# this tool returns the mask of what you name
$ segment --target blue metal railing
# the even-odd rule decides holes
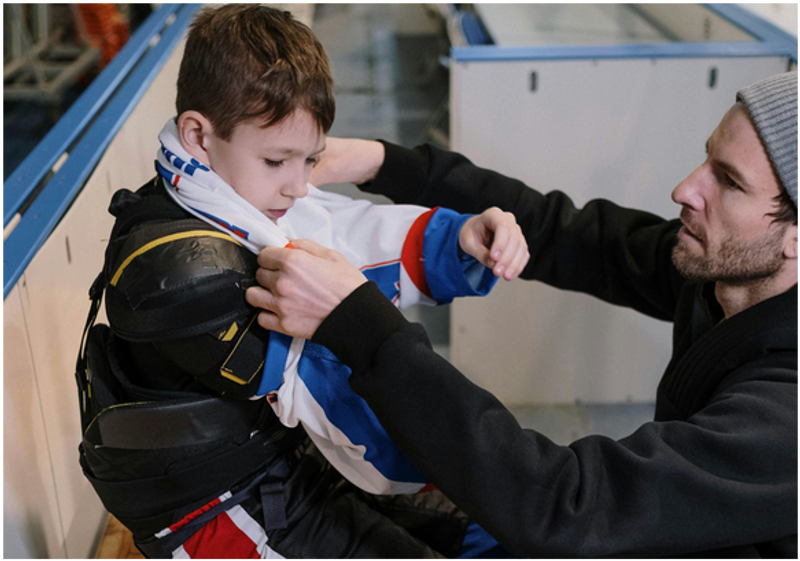
[[[625,45],[572,46],[512,47],[498,47],[487,45],[480,45],[465,47],[452,47],[451,52],[454,59],[459,62],[534,60],[583,60],[657,58],[706,58],[729,57],[784,57],[791,59],[785,48],[771,43],[749,42],[713,42],[711,43],[677,43]]]
[[[451,55],[458,62],[531,60],[619,59],[644,58],[703,58],[726,57],[786,57],[796,64],[798,48],[797,38],[740,6],[729,4],[703,4],[708,10],[720,16],[752,36],[756,41],[688,43],[666,43],[650,44],[579,46],[496,46],[486,45],[479,39],[470,42],[470,46],[451,48]],[[465,31],[465,37],[476,36]]]
[[[182,37],[199,5],[193,4],[165,4],[151,16],[42,141],[4,183],[4,227],[14,218],[57,161],[68,151],[68,157],[35,197],[4,242],[4,299],[67,210],[112,140],[167,60]]]
[[[761,42],[773,44],[778,48],[782,48],[785,54],[790,57],[793,62],[797,63],[797,37],[773,24],[741,6],[734,4],[704,4],[706,8],[724,18]]]

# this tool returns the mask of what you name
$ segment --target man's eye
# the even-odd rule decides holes
[[[727,186],[733,189],[741,190],[739,189],[741,189],[739,185],[727,174],[725,174],[724,177],[724,181]]]
[[[306,163],[312,165],[312,166],[316,165],[318,161],[317,157],[310,157],[312,158],[307,158]]]
[[[280,167],[283,163],[283,161],[273,161],[275,160],[264,159],[265,163],[270,167]]]

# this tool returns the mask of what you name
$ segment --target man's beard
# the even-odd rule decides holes
[[[783,265],[783,238],[789,223],[773,224],[763,237],[751,243],[736,240],[729,236],[723,239],[717,248],[710,251],[708,256],[698,256],[691,253],[687,244],[680,238],[672,253],[673,262],[680,273],[689,280],[716,281],[737,285],[743,285],[769,278],[778,272]]]

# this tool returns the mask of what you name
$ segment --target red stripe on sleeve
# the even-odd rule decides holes
[[[406,271],[417,289],[428,297],[432,297],[425,275],[424,269],[423,254],[424,233],[431,218],[438,208],[438,207],[424,213],[418,217],[409,230],[404,244],[401,256],[401,262]]]

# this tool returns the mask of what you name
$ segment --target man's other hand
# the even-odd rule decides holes
[[[366,277],[340,254],[309,240],[292,240],[293,249],[272,247],[265,248],[258,255],[259,268],[255,277],[261,286],[250,287],[246,292],[246,300],[252,305],[262,309],[258,317],[259,324],[266,329],[278,331],[294,337],[310,339],[324,319],[354,290],[367,281]]]
[[[495,276],[503,278],[508,281],[514,279],[522,272],[530,257],[526,240],[513,214],[503,211],[496,207],[492,207],[480,214],[469,219],[462,228],[459,234],[459,245],[464,252],[474,257],[483,264],[492,269]]]

